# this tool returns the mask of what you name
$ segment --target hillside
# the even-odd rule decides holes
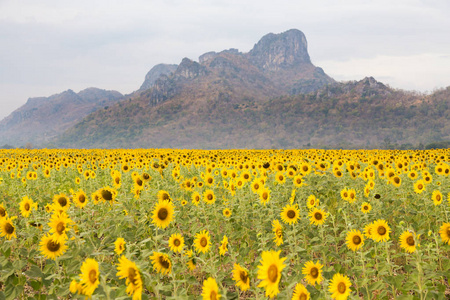
[[[80,121],[85,117],[99,108],[114,104],[123,97],[119,92],[113,91],[107,91],[95,88],[89,88],[76,93],[70,90],[47,97],[29,98],[25,104],[0,122],[0,145],[8,144],[20,146],[29,143],[42,145]]]

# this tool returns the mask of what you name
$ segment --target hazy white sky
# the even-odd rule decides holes
[[[204,52],[235,48],[247,53],[261,37],[269,32],[278,33],[294,28],[303,31],[308,41],[308,49],[312,62],[336,80],[359,80],[369,75],[393,87],[424,92],[450,85],[450,1],[446,0],[357,0],[278,1],[264,0],[253,1],[231,0],[129,0],[125,1],[105,0],[50,1],[46,0],[0,0],[0,119],[24,104],[29,97],[48,96],[71,88],[76,92],[88,87],[117,90],[125,94],[137,90],[143,82],[146,73],[157,63],[180,63],[184,56],[196,60]]]

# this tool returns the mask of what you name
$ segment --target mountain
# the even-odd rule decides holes
[[[27,143],[42,145],[80,121],[86,116],[100,108],[114,104],[123,97],[119,92],[102,90],[97,88],[88,88],[77,93],[69,89],[67,91],[47,97],[29,98],[25,104],[0,122],[0,144],[23,145]]]

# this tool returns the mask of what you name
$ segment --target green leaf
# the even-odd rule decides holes
[[[25,272],[26,275],[33,278],[40,278],[44,275],[43,274],[40,268],[36,266],[32,265],[29,270]]]

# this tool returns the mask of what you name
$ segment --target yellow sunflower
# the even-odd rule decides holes
[[[181,234],[177,233],[175,233],[171,235],[169,239],[169,246],[172,251],[176,253],[179,252],[181,252],[184,246],[184,238]]]
[[[64,211],[60,213],[56,212],[53,213],[48,224],[51,228],[49,232],[54,234],[51,236],[54,238],[56,242],[63,243],[67,238],[67,234],[66,234],[70,229],[69,225],[73,222],[72,221]]]
[[[196,191],[192,194],[191,198],[192,202],[195,206],[198,206],[199,202],[200,204],[201,199],[201,195]]]
[[[7,218],[8,216],[6,209],[3,203],[1,204],[0,205],[0,220],[4,218]]]
[[[382,241],[386,241],[390,239],[389,238],[390,228],[385,220],[383,220],[379,219],[373,223],[371,231],[371,235],[372,239],[378,242]]]
[[[341,190],[340,193],[341,198],[345,201],[348,201],[349,193],[348,195],[348,190],[349,189],[345,188]]]
[[[6,217],[0,219],[0,237],[4,237],[9,240],[13,237],[17,238],[16,234],[16,230],[14,225],[12,221],[16,218],[15,216],[10,218]]]
[[[119,237],[119,239],[118,237],[114,243],[115,247],[115,253],[118,255],[122,254],[125,249],[126,242],[125,241],[123,238]]]
[[[163,190],[159,190],[157,194],[157,199],[160,201],[169,201],[170,203],[171,199],[170,195],[167,191]]]
[[[196,268],[196,264],[195,259],[193,256],[194,254],[192,250],[188,250],[190,251],[187,251],[185,255],[189,257],[190,258],[187,263],[189,269],[192,271]]]
[[[347,299],[351,291],[350,287],[351,283],[348,277],[339,273],[335,273],[329,284],[329,291],[332,295],[332,299],[343,300]]]
[[[82,208],[83,208],[87,205],[88,199],[84,191],[81,190],[77,192],[73,195],[73,201],[77,207]]]
[[[19,205],[20,205],[20,211],[23,217],[28,218],[33,208],[36,210],[37,208],[37,203],[35,203],[32,199],[27,196],[23,196],[22,200]]]
[[[360,231],[358,230],[353,229],[353,230],[347,233],[346,240],[347,246],[350,250],[355,251],[362,247],[364,244],[364,238]]]
[[[124,255],[119,258],[119,264],[117,264],[117,269],[118,271],[116,275],[119,279],[126,278],[126,283],[127,287],[126,291],[129,296],[132,296],[132,300],[140,300],[142,295],[143,283],[141,277],[140,272],[136,264],[127,259]]]
[[[309,212],[310,220],[310,224],[313,224],[319,226],[319,225],[323,225],[326,220],[327,216],[327,213],[323,210],[318,208],[314,208],[313,210]]]
[[[163,229],[167,227],[173,219],[174,211],[174,206],[172,202],[165,200],[160,200],[156,206],[155,207],[152,213],[152,223],[153,223],[158,227]]]
[[[450,223],[445,223],[445,221],[441,227],[440,226],[439,233],[444,243],[450,244]]]
[[[279,184],[284,184],[286,181],[286,177],[284,173],[285,172],[277,172],[275,176],[276,182]]]
[[[263,187],[259,195],[260,195],[260,202],[264,205],[266,205],[270,200],[270,196],[271,190],[265,187]]]
[[[310,298],[310,294],[309,292],[303,284],[299,283],[297,283],[294,290],[291,300],[309,300]]]
[[[419,194],[423,192],[425,189],[425,182],[423,180],[419,180],[414,183],[414,189],[415,193]]]
[[[365,203],[362,203],[361,207],[361,211],[366,214],[367,213],[371,211],[372,207],[370,203],[367,202],[363,202]]]
[[[280,214],[282,221],[287,224],[291,225],[297,223],[298,220],[300,216],[300,212],[298,208],[298,205],[291,205],[289,204],[285,206]]]
[[[438,190],[434,190],[432,193],[432,197],[431,197],[435,206],[437,206],[441,204],[443,200],[443,196],[441,192]]]
[[[155,270],[163,275],[169,274],[171,273],[172,265],[171,261],[168,255],[163,253],[157,252],[154,251],[152,256],[150,256],[153,266],[154,270]]]
[[[283,228],[279,221],[277,220],[273,220],[272,225],[272,230],[274,234],[274,241],[276,244],[278,246],[282,244],[283,244],[283,234],[282,232]]]
[[[306,280],[309,284],[314,286],[316,283],[319,284],[323,281],[322,272],[323,265],[318,261],[315,263],[312,261],[308,261],[308,263],[307,261],[302,269],[302,274],[304,274]]]
[[[53,198],[54,205],[56,210],[62,210],[67,211],[70,206],[70,201],[68,197],[63,194],[57,194],[59,195],[55,195]]]
[[[227,245],[228,247],[228,239],[226,235],[224,235],[222,241],[221,240],[221,245],[219,247],[219,253],[221,256],[225,255],[225,254],[228,250]]]
[[[90,297],[98,286],[100,282],[99,279],[100,276],[99,271],[99,266],[96,260],[88,258],[83,263],[80,269],[81,273],[79,276],[80,277],[81,291],[82,294]]]
[[[194,245],[197,252],[198,253],[202,252],[203,253],[209,252],[208,251],[211,245],[209,231],[205,230],[203,230],[195,235]]]
[[[264,287],[266,297],[274,298],[279,292],[279,288],[278,288],[281,277],[282,270],[287,266],[282,263],[286,260],[286,257],[282,258],[279,257],[281,250],[277,252],[275,251],[263,251],[262,254],[261,265],[258,266],[257,278],[262,280],[258,285],[258,287]]]
[[[303,186],[304,184],[303,176],[301,175],[296,175],[293,179],[294,186],[298,188]]]
[[[65,241],[61,243],[60,243],[56,241],[57,239],[48,233],[41,238],[40,245],[40,250],[43,255],[49,259],[55,260],[55,258],[60,256],[64,254],[67,249],[67,244],[66,246]]]
[[[234,265],[233,272],[233,279],[236,283],[235,285],[240,288],[241,291],[245,291],[249,289],[250,285],[250,280],[248,270],[235,263]]]
[[[308,209],[312,209],[316,207],[319,203],[319,201],[314,195],[310,195],[307,199],[306,202]]]
[[[223,210],[223,216],[227,217],[228,218],[230,217],[232,213],[230,209],[226,208],[224,209]]]
[[[203,194],[203,200],[208,204],[213,204],[216,200],[216,199],[215,195],[213,191],[209,189],[207,189]]]
[[[415,237],[413,233],[409,231],[406,231],[402,233],[399,238],[400,247],[406,251],[410,253],[411,253],[415,252],[416,248],[416,246]]]
[[[203,300],[218,300],[222,297],[221,296],[219,292],[219,288],[217,283],[214,278],[210,277],[208,279],[204,280],[202,290],[202,296]]]

